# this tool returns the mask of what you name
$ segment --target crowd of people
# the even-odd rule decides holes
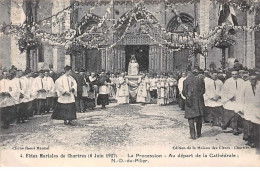
[[[195,139],[201,137],[202,122],[208,123],[212,126],[218,126],[222,128],[223,132],[227,133],[231,132],[235,135],[243,134],[243,140],[248,142],[245,144],[260,151],[260,110],[259,112],[260,105],[260,75],[259,70],[255,70],[253,69],[249,70],[235,64],[233,68],[228,70],[224,73],[221,71],[219,72],[215,70],[210,71],[206,71],[195,69],[192,71],[188,71],[186,76],[184,75],[178,81],[180,93],[180,107],[184,110],[185,108],[185,118],[188,118],[191,139]]]
[[[189,123],[191,139],[195,139],[201,136],[202,123],[208,123],[212,126],[220,126],[224,132],[230,132],[230,128],[235,136],[243,133],[243,139],[247,141],[247,145],[259,148],[260,114],[259,110],[260,104],[260,78],[259,71],[246,69],[235,63],[234,68],[229,70],[215,70],[205,71],[197,68],[183,72],[167,73],[158,74],[154,73],[141,73],[136,82],[127,76],[127,72],[117,73],[106,73],[103,69],[98,75],[94,72],[90,73],[83,69],[77,70],[73,72],[71,66],[66,66],[63,73],[57,74],[50,70],[42,70],[35,72],[29,69],[23,71],[13,67],[9,70],[5,69],[0,69],[0,102],[1,120],[3,128],[9,128],[11,123],[24,123],[35,115],[42,115],[46,113],[52,112],[52,119],[64,120],[64,125],[72,125],[72,120],[76,119],[76,113],[82,113],[93,110],[100,105],[103,110],[109,102],[114,101],[119,104],[139,103],[143,105],[150,103],[157,104],[163,106],[178,102],[180,109],[185,111],[185,118],[187,118]]]

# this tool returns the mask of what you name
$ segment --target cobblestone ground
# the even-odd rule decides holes
[[[235,136],[231,133],[223,133],[220,127],[211,127],[207,124],[203,124],[202,133],[202,137],[196,140],[190,140],[189,135],[188,121],[184,117],[184,112],[180,110],[177,105],[159,106],[155,104],[144,105],[144,106],[138,104],[122,105],[110,104],[105,110],[101,110],[99,106],[93,111],[89,111],[85,113],[77,113],[77,119],[72,126],[65,126],[62,121],[50,120],[50,114],[42,116],[36,116],[32,118],[26,123],[12,126],[6,130],[1,130],[0,137],[0,147],[4,150],[8,150],[18,146],[48,146],[52,149],[59,148],[70,151],[90,152],[91,151],[115,151],[119,152],[135,150],[141,152],[155,152],[166,150],[171,151],[175,147],[200,146],[205,148],[214,146],[233,147],[246,147],[245,143],[242,139],[242,135]],[[255,154],[255,149],[247,149],[245,152]]]

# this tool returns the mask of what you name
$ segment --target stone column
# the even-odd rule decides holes
[[[14,65],[19,69],[25,70],[26,66],[26,52],[25,52],[21,54],[19,48],[17,44],[18,41],[16,40],[14,36],[11,36],[10,39],[10,55],[11,65]],[[13,25],[19,25],[23,23],[25,19],[25,15],[22,7],[23,3],[22,1],[16,0],[12,0],[11,2],[10,17],[10,21],[11,21]]]
[[[53,69],[54,71],[58,71],[58,47],[54,46],[52,50],[53,54]],[[53,1],[52,15],[53,14],[55,14],[61,10],[62,10],[61,7],[61,2],[54,0]],[[59,26],[53,23],[57,22],[56,21],[56,18],[52,18],[52,33],[54,34],[58,34],[60,29],[60,26]]]
[[[247,53],[246,51],[245,66],[247,66],[249,68],[255,68],[255,39],[254,41],[255,37],[255,32],[253,31],[247,31],[246,33],[247,37],[246,44],[246,49]],[[248,13],[247,16],[247,26],[254,26],[255,24],[255,12],[251,14]]]
[[[56,71],[62,71],[64,66],[67,65],[71,65],[70,55],[65,55],[65,47],[54,46],[52,50],[53,54],[53,70]],[[55,18],[56,17],[52,18],[52,22],[54,22],[52,25],[52,33],[56,34],[61,33],[70,28],[70,16],[71,15],[67,14],[65,16],[64,26],[62,23],[54,24],[55,23],[57,19]],[[70,5],[70,0],[62,0],[64,1],[53,0],[53,2],[52,15],[56,14],[62,10]]]
[[[61,31],[64,32],[65,32],[65,31],[70,29],[70,14],[67,14],[65,17],[65,21],[64,25],[62,29],[65,29]],[[69,65],[71,65],[71,59],[70,55],[66,55],[66,54],[65,52],[65,57],[64,66]],[[64,0],[59,2],[63,2],[63,9],[69,6],[70,4],[70,0]],[[65,48],[64,49],[65,51]]]

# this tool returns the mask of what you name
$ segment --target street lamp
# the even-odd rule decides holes
[[[207,70],[207,62],[208,50],[206,46],[203,51],[203,55],[205,59],[205,63],[204,61],[205,65],[204,70]]]

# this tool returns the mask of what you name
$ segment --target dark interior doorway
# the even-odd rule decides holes
[[[99,50],[95,49],[86,49],[85,52],[85,69],[89,72],[97,72],[101,71],[101,52]]]
[[[185,71],[186,71],[186,67],[188,62],[187,63],[189,56],[189,50],[187,49],[183,49],[179,51],[173,53],[174,65],[174,70]]]
[[[149,72],[149,45],[126,45],[125,48],[125,65],[125,69],[127,72],[129,63],[131,56],[131,55],[135,55],[135,59],[136,57],[138,64],[139,62],[139,71],[144,72]]]

